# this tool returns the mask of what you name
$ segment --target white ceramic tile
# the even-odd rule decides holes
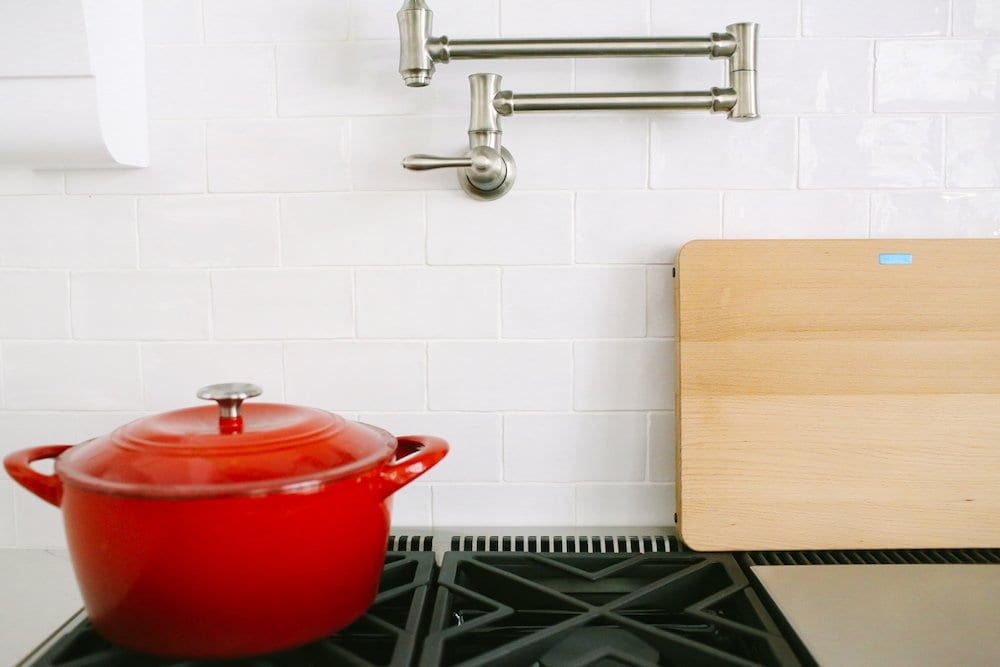
[[[751,123],[728,122],[719,117],[683,114],[653,116],[650,144],[651,162],[650,184],[655,188],[746,188],[793,187],[795,183],[795,118],[765,116]]]
[[[349,144],[350,136],[348,121],[340,119],[267,119],[259,120],[208,121],[207,144],[209,189],[214,192],[252,192],[256,191],[287,192],[342,190],[348,189],[350,184]]]
[[[133,343],[73,342],[6,342],[2,344],[4,399],[5,408],[11,410],[130,410],[141,408],[140,369],[138,347]]]
[[[993,0],[953,0],[953,34],[963,36],[975,35],[990,36],[1000,36],[1000,4]]]
[[[578,263],[671,263],[682,245],[689,240],[719,238],[721,233],[720,196],[713,192],[676,192],[620,191],[616,192],[580,192],[576,198],[575,258]]]
[[[872,118],[830,117],[804,118],[800,120],[800,186],[807,188],[896,187],[934,187],[942,184],[942,130],[940,117],[876,117]]]
[[[205,41],[241,42],[342,40],[347,38],[349,30],[349,2],[345,0],[330,1],[326,0],[203,0],[204,9]],[[392,14],[383,17],[394,24]]]
[[[361,338],[496,338],[499,332],[499,272],[496,268],[469,268],[362,269],[356,272],[357,332]]]
[[[516,189],[625,189],[646,187],[647,120],[640,115],[559,115],[555,123],[547,114],[529,115],[506,120],[504,127],[504,143],[516,161],[518,171]]]
[[[675,439],[675,412],[655,412],[649,414],[648,451],[649,480],[656,482],[666,482],[673,483],[675,479],[676,460]]]
[[[6,481],[0,479],[0,547],[12,547],[16,545],[15,508],[14,500],[15,486],[14,482]]]
[[[458,191],[427,194],[427,261],[432,264],[565,264],[571,260],[571,237],[573,202],[571,193],[548,193],[515,190],[486,206]]]
[[[267,195],[194,195],[145,197],[139,200],[138,213],[140,263],[143,268],[181,268],[273,266],[278,264],[278,207],[276,197]]]
[[[946,182],[948,187],[960,188],[965,187],[1000,187],[1000,163],[997,158],[997,152],[1000,147],[1000,116],[957,116],[948,118],[946,129],[947,158],[946,167]]]
[[[403,527],[413,527],[430,528],[432,524],[432,490],[430,486],[412,482],[392,495],[391,524],[394,530]]]
[[[345,410],[372,411],[424,410],[426,378],[425,344],[417,342],[392,342],[326,341],[317,342],[285,343],[285,394],[288,401],[297,404],[315,406],[339,412]]]
[[[136,266],[135,234],[136,230],[134,199],[125,197],[80,197],[42,196],[38,197],[0,197],[0,266],[34,268],[126,268]]]
[[[450,485],[441,484],[433,486],[433,518],[435,527],[448,526],[564,526],[573,525],[575,514],[575,495],[573,485],[561,484],[462,484]]]
[[[239,270],[214,272],[211,277],[214,326],[215,338],[225,339],[339,338],[352,336],[354,330],[351,271],[341,269],[287,269],[283,270]]]
[[[201,42],[203,25],[201,0],[143,0],[143,11],[145,26],[145,39],[148,44]]]
[[[207,274],[199,272],[134,271],[114,271],[110,272],[79,272],[71,275],[71,303],[73,334],[75,338],[106,340],[186,340],[207,338],[209,333],[209,284]]]
[[[361,117],[352,120],[351,135],[351,162],[353,188],[360,190],[422,190],[459,189],[454,169],[444,169],[421,172],[407,171],[401,167],[401,160],[409,154],[422,153],[446,156],[463,155],[468,149],[467,129],[468,119],[466,111],[464,116],[380,117]]]
[[[428,344],[429,408],[434,410],[487,411],[514,410],[567,410],[571,402],[571,347],[569,343],[544,341],[534,342],[509,341],[485,342],[433,342]]]
[[[675,502],[675,486],[671,484],[652,484],[636,485],[614,484],[582,484],[576,486],[576,514],[577,524],[583,526],[655,526],[660,527],[674,524]]]
[[[66,188],[69,193],[148,194],[196,193],[205,191],[205,134],[204,123],[199,120],[155,120],[150,122],[149,148],[150,152],[150,162],[148,167],[127,169],[71,170],[66,173]]]
[[[674,400],[674,341],[640,340],[636,341],[578,341],[574,343],[574,409],[587,411],[618,410],[655,410],[672,409]]]
[[[0,195],[17,194],[52,194],[64,192],[64,175],[62,171],[43,171],[24,168],[2,168],[0,172]]]
[[[763,238],[865,238],[868,232],[868,193],[853,191],[789,191],[733,191],[725,194],[724,213],[724,237],[734,239]]]
[[[647,286],[647,336],[654,337],[666,337],[671,338],[675,336],[675,312],[673,266],[652,266],[647,268],[646,282]]]
[[[872,193],[871,237],[900,238],[945,238],[949,237],[1000,238],[1000,191],[980,191],[976,192],[898,192]]]
[[[55,271],[38,271],[0,270],[0,325],[0,339],[29,339],[64,338],[69,336],[69,278],[66,273]]]
[[[225,382],[252,382],[265,390],[259,401],[282,402],[284,398],[282,348],[280,343],[172,343],[144,343],[141,348],[145,406],[148,410],[173,410],[202,403],[195,396],[201,386]]]
[[[1000,111],[1000,40],[986,41],[960,41],[946,40],[908,41],[883,41],[879,43],[876,64],[876,111]]]
[[[557,267],[508,268],[504,271],[502,285],[502,308],[503,336],[509,338],[579,338],[642,337],[645,332],[645,270],[641,267]]]
[[[722,32],[728,24],[741,22],[755,22],[760,24],[760,34],[765,37],[798,35],[799,24],[799,0],[652,0],[652,29],[654,34],[667,36],[686,35],[707,35],[712,32]]]
[[[726,80],[726,61],[703,58],[584,58],[576,60],[575,71],[575,90],[582,92],[631,92],[645,90],[705,90],[714,86],[721,87]]]
[[[803,34],[809,36],[902,36],[945,35],[948,27],[949,0],[879,0],[875,2],[868,0],[802,0],[802,15]]]
[[[826,39],[784,40],[761,40],[759,50],[760,69],[762,73],[759,82],[759,99],[762,113],[865,113],[871,109],[873,54],[872,41],[863,39]]]
[[[431,6],[433,13],[433,35],[446,35],[451,38],[496,37],[499,30],[499,0],[435,0]],[[381,40],[399,40],[398,27],[394,18],[402,3],[395,0],[350,0],[351,22],[351,39],[358,40],[374,39]]]
[[[572,36],[588,37],[601,36],[639,36],[649,34],[649,17],[648,0],[617,0],[613,6],[602,0],[549,0],[543,3],[532,0],[501,0],[501,34],[505,37],[549,37]]]
[[[501,477],[501,415],[478,413],[436,413],[362,413],[360,420],[383,428],[398,436],[428,434],[443,438],[448,442],[450,448],[446,457],[430,471],[419,479],[423,482],[499,481]]]
[[[61,511],[17,485],[14,490],[14,507],[17,530],[17,547],[66,549],[66,542]]]
[[[147,90],[150,117],[156,118],[258,117],[275,115],[276,97],[274,48],[270,46],[252,45],[205,46],[201,45],[170,45],[148,48],[147,53]]]
[[[518,482],[629,481],[639,481],[644,478],[646,465],[646,450],[645,445],[646,417],[645,413],[614,413],[610,414],[512,414],[504,416],[504,480]]]
[[[334,193],[285,195],[281,197],[281,238],[282,260],[285,265],[313,266],[328,265],[395,265],[422,264],[425,260],[424,203],[422,194],[385,192],[381,193]]]

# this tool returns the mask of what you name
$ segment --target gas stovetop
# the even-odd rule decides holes
[[[684,550],[672,536],[616,537],[468,535],[445,539],[426,536],[394,536],[390,541],[378,595],[370,610],[351,626],[326,639],[291,651],[226,663],[168,660],[138,655],[113,646],[96,633],[81,612],[21,664],[25,667],[88,667],[142,665],[169,667],[224,664],[230,667],[307,667],[314,666],[399,667],[478,666],[482,667],[747,666],[787,667],[816,665],[750,572],[753,565],[895,562],[1000,562],[999,550],[840,552],[757,552],[737,555],[696,553]]]

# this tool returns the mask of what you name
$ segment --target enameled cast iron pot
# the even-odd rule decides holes
[[[318,640],[353,622],[374,600],[383,563],[389,528],[391,494],[436,464],[448,452],[446,442],[431,436],[392,437],[388,432],[316,409],[279,404],[249,403],[241,409],[241,401],[261,393],[254,385],[230,384],[205,387],[198,396],[218,401],[221,410],[211,406],[183,409],[137,420],[106,435],[75,446],[45,446],[14,452],[3,460],[11,477],[34,494],[62,509],[71,558],[89,618],[97,630],[117,644],[142,652],[174,657],[225,658],[266,653]],[[30,468],[31,462],[55,457],[55,474],[46,476]]]

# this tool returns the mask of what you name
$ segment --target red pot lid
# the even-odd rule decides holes
[[[56,472],[66,483],[94,491],[112,494],[157,497],[192,497],[264,494],[300,488],[304,490],[327,481],[356,475],[391,458],[398,443],[388,432],[317,409],[282,404],[241,402],[260,394],[262,389],[253,384],[229,383],[208,386],[198,391],[198,397],[216,401],[219,405],[188,408],[143,418],[122,426],[109,434],[70,448],[56,460]]]

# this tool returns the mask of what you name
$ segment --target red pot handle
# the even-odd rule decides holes
[[[60,506],[63,488],[60,479],[55,475],[44,475],[32,469],[30,464],[35,461],[50,458],[56,458],[63,452],[71,447],[71,445],[51,445],[16,451],[8,455],[3,461],[5,469],[12,479],[37,496],[55,506]]]
[[[396,458],[383,467],[380,472],[381,482],[381,490],[383,497],[387,497],[424,473],[435,465],[447,454],[449,447],[446,441],[438,437],[425,435],[409,435],[397,437],[398,444],[396,452]]]

